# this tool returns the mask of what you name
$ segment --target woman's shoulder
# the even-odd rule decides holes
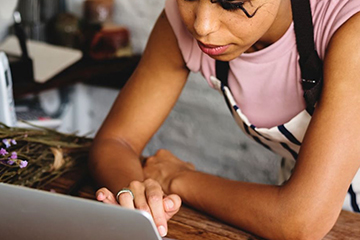
[[[356,11],[356,10],[352,8],[356,8],[358,6],[360,6],[360,2],[357,0],[310,0],[311,7],[314,15],[325,11],[329,15],[333,15],[333,16],[339,13],[352,9]],[[326,16],[327,14],[323,15]]]
[[[321,58],[323,58],[329,42],[334,33],[351,17],[358,12],[360,12],[360,0],[310,0],[312,10],[314,26],[314,36],[317,49]]]

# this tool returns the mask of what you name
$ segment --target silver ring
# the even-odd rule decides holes
[[[129,189],[128,188],[124,188],[120,190],[116,195],[116,199],[119,204],[120,204],[119,200],[119,196],[123,193],[129,193],[134,201],[134,196],[133,192]]]

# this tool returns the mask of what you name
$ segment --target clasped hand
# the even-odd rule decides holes
[[[119,205],[127,208],[143,210],[151,214],[161,236],[165,236],[167,233],[167,221],[180,210],[181,200],[177,194],[171,194],[170,189],[172,180],[185,171],[192,171],[195,169],[193,164],[182,161],[175,156],[170,151],[164,150],[159,150],[155,155],[148,157],[143,165],[144,176],[146,180],[142,182],[140,181],[133,181],[126,187],[134,193],[134,200],[129,193],[122,193],[117,201],[114,194],[106,188],[99,189],[96,193],[97,200],[106,203]]]

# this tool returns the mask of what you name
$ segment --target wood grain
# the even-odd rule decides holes
[[[261,240],[261,238],[247,232],[231,226],[216,219],[204,213],[202,213],[187,206],[182,206],[179,212],[168,223],[168,237],[180,240]],[[79,171],[67,173],[44,188],[48,190],[52,189],[59,193],[70,194],[69,191],[72,190],[71,195],[95,200],[94,196],[96,188],[94,183],[84,170],[79,170]],[[360,214],[349,212],[343,210],[332,230],[325,236],[324,240],[360,240]]]

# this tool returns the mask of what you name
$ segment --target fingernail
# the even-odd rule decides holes
[[[101,199],[102,198],[104,197],[104,194],[101,192],[100,192],[97,197]]]
[[[166,200],[165,201],[166,210],[171,210],[174,206],[174,204],[172,200],[168,199]]]
[[[160,226],[159,225],[158,230],[161,236],[162,237],[166,236],[167,232],[166,234],[166,230],[164,226]]]

